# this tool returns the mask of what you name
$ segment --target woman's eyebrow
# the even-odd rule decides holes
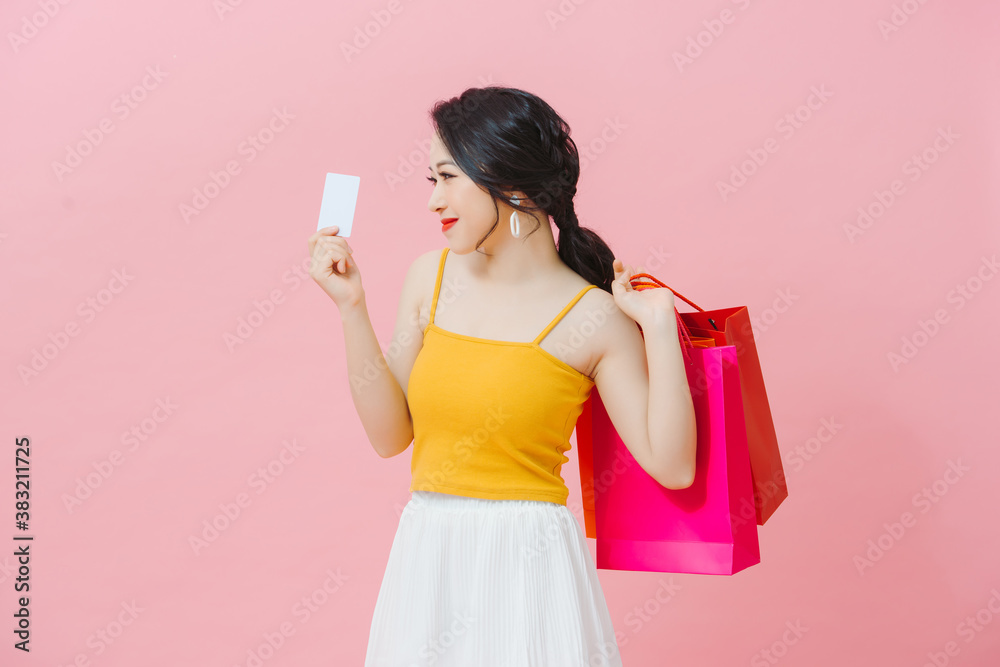
[[[437,163],[436,168],[440,168],[441,165],[445,164],[449,164],[455,166],[457,166],[453,161],[449,160],[442,160]],[[433,168],[429,166],[428,169],[432,170],[433,172]]]

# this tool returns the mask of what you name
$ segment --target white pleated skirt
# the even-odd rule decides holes
[[[415,490],[401,514],[371,622],[365,667],[620,667],[622,663],[611,619],[592,558],[579,522],[564,504],[531,500],[493,500]]]

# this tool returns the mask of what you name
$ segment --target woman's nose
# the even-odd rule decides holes
[[[431,212],[435,212],[443,209],[443,202],[441,197],[435,192],[430,197],[428,203],[428,208]]]

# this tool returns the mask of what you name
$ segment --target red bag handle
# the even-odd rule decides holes
[[[637,283],[640,290],[655,286],[648,283],[652,282],[657,286],[669,289],[677,296],[696,309],[701,312],[707,312],[696,304],[668,286],[664,283],[648,273],[637,273],[630,278],[630,282],[635,289],[636,285],[633,281],[637,278],[648,278],[648,280],[642,280]],[[707,318],[708,321],[715,330],[720,331],[712,318]]]
[[[681,318],[680,314],[675,306],[674,311],[674,316],[677,321],[677,331],[681,339],[681,350],[684,354],[684,359],[690,359],[691,355],[688,351],[688,347],[694,347],[694,343],[691,342],[691,335],[688,331],[687,326]],[[641,291],[645,289],[652,289],[660,286],[650,283],[639,281],[634,285],[630,279],[629,282],[635,290]],[[642,332],[642,328],[637,321],[636,325]]]
[[[653,289],[659,287],[665,287],[692,307],[704,313],[706,310],[685,296],[654,276],[647,273],[635,273],[629,280],[629,284],[636,290]],[[687,352],[689,347],[695,347],[691,340],[691,334],[681,317],[680,311],[674,306],[674,316],[677,320],[677,330],[681,337],[681,349],[684,353],[684,359],[690,359],[691,355]],[[712,318],[708,318],[709,322],[715,330],[719,330]],[[643,331],[641,326],[638,331]]]
[[[653,276],[647,273],[636,273],[630,279],[630,283],[634,288],[638,288],[637,286],[642,285],[641,290],[655,286],[648,284],[651,282],[660,287],[667,288],[677,296],[700,312],[705,312],[703,308],[694,303]],[[640,278],[647,278],[648,280],[635,281]]]

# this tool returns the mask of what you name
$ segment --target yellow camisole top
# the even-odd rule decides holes
[[[410,489],[489,499],[528,499],[565,504],[569,493],[560,471],[570,447],[569,440],[595,381],[540,347],[539,343],[593,285],[585,286],[532,342],[509,342],[477,338],[444,330],[433,324],[448,248],[442,250],[428,323],[422,344],[409,378],[407,394],[414,432]]]

